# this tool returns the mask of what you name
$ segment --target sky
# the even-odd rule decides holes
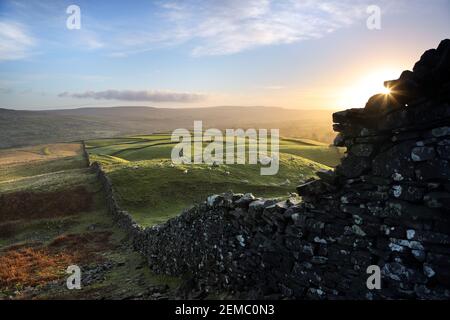
[[[32,110],[112,106],[205,107],[226,105],[245,106],[273,106],[301,109],[337,109],[363,107],[369,96],[383,90],[383,81],[397,78],[403,70],[410,69],[425,50],[436,47],[442,39],[450,37],[450,0],[326,0],[221,0],[148,1],[82,0],[0,0],[0,108]],[[79,21],[72,10],[67,11],[70,5],[79,6]],[[80,28],[68,28],[78,21]]]

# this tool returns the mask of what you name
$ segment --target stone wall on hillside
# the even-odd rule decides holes
[[[334,144],[347,147],[347,155],[334,171],[317,173],[320,179],[307,182],[296,189],[303,199],[300,203],[255,198],[250,194],[226,194],[210,196],[205,203],[185,211],[179,216],[159,226],[143,229],[135,223],[129,214],[120,209],[114,197],[112,184],[98,165],[93,164],[107,191],[109,208],[132,237],[135,248],[147,256],[150,267],[156,272],[174,275],[189,275],[198,289],[208,291],[228,291],[241,298],[356,299],[450,299],[450,40],[443,40],[438,48],[426,51],[411,71],[404,71],[399,79],[385,83],[393,92],[389,95],[376,95],[370,98],[365,108],[342,111],[333,115],[334,129],[339,132]],[[369,275],[366,271],[371,264],[381,269],[381,289],[368,289],[366,282]]]
[[[88,167],[90,166],[90,162],[89,153],[87,152],[86,145],[84,140],[81,141],[82,152],[82,156],[86,163],[86,167]]]

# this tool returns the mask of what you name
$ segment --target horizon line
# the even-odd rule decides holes
[[[0,107],[0,110],[21,111],[25,111],[36,112],[72,110],[91,109],[102,109],[125,108],[136,108],[159,109],[181,109],[185,110],[194,109],[202,109],[225,108],[260,108],[277,109],[305,111],[321,111],[338,110],[342,110],[346,107],[338,108],[334,107],[312,108],[293,108],[277,106],[251,105],[226,105],[208,106],[186,107],[171,107],[149,106],[123,105],[115,105],[113,106],[78,106],[70,107],[58,106],[53,109],[40,109],[43,108],[49,108],[47,107],[38,107],[35,109],[16,109],[12,107]]]

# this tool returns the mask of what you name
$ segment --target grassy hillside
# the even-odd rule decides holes
[[[114,223],[105,208],[104,195],[94,173],[87,166],[80,144],[55,144],[0,151],[0,300],[5,299],[159,299],[171,296],[179,283],[178,279],[153,274],[146,265],[145,259],[139,254],[130,250],[126,236]],[[66,268],[73,264],[80,266],[82,273],[82,290],[67,290],[65,283],[67,275]]]
[[[88,139],[118,137],[127,135],[171,131],[177,128],[185,128],[190,129],[193,125],[194,120],[202,120],[205,126],[222,129],[227,128],[279,128],[282,135],[294,137],[305,137],[330,143],[335,135],[331,129],[331,110],[297,110],[269,107],[224,107],[175,109],[143,107],[115,107],[113,108],[86,108],[62,110],[36,111],[24,111],[4,109],[0,109],[0,148],[34,145],[48,143],[76,141]]]
[[[54,191],[81,184],[91,185],[94,179],[89,173],[86,167],[86,160],[83,158],[81,144],[62,144],[44,145],[15,149],[0,150],[0,193],[6,193],[18,191]]]
[[[88,168],[79,143],[64,143],[0,150],[0,298],[27,299],[74,299],[78,298],[107,299],[162,299],[177,295],[180,279],[155,275],[149,270],[143,257],[129,250],[126,235],[117,228],[105,208],[103,192],[93,172]],[[163,222],[211,194],[229,191],[238,192],[251,192],[258,196],[288,198],[298,183],[314,176],[317,170],[328,169],[339,160],[342,151],[309,139],[283,138],[280,142],[280,170],[276,176],[260,176],[260,165],[205,165],[174,165],[169,158],[173,145],[168,134],[150,134],[85,141],[92,161],[99,161],[112,179],[120,203],[143,226],[155,225]],[[65,287],[66,267],[74,263],[82,267],[84,281],[82,291],[68,291]],[[245,144],[247,148],[255,142],[246,139]]]
[[[186,165],[173,165],[170,159],[171,151],[175,144],[170,141],[170,136],[164,133],[156,135],[144,135],[113,139],[101,139],[86,141],[86,145],[92,162],[97,161],[101,163],[111,178],[122,206],[129,211],[139,223],[146,226],[160,223],[166,221],[169,217],[179,214],[181,210],[197,202],[202,201],[210,194],[230,191],[237,192],[253,192],[256,196],[269,197],[287,197],[290,192],[294,192],[297,184],[315,175],[315,172],[322,169],[326,170],[338,163],[343,151],[312,140],[294,139],[280,139],[280,168],[278,174],[271,176],[260,176],[260,165],[239,164],[210,166],[206,164]],[[246,141],[247,148],[252,142]]]

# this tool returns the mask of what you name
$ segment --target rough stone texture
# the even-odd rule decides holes
[[[151,268],[156,272],[174,275],[189,275],[199,289],[207,291],[229,291],[242,298],[359,299],[450,299],[450,170],[449,159],[450,121],[450,40],[443,40],[437,49],[427,50],[411,71],[404,71],[399,79],[385,82],[393,90],[390,96],[375,96],[370,98],[365,108],[334,113],[335,130],[339,132],[335,145],[348,147],[348,155],[334,172],[321,172],[319,180],[309,182],[297,188],[303,199],[302,203],[280,202],[255,198],[248,194],[226,194],[210,196],[204,203],[186,211],[162,225],[143,229],[136,224],[129,214],[120,209],[114,197],[111,182],[98,165],[93,165],[108,194],[108,206],[120,225],[128,230],[136,249],[146,255]],[[378,265],[382,273],[382,289],[370,291],[365,284],[368,276],[366,270],[369,265]]]

